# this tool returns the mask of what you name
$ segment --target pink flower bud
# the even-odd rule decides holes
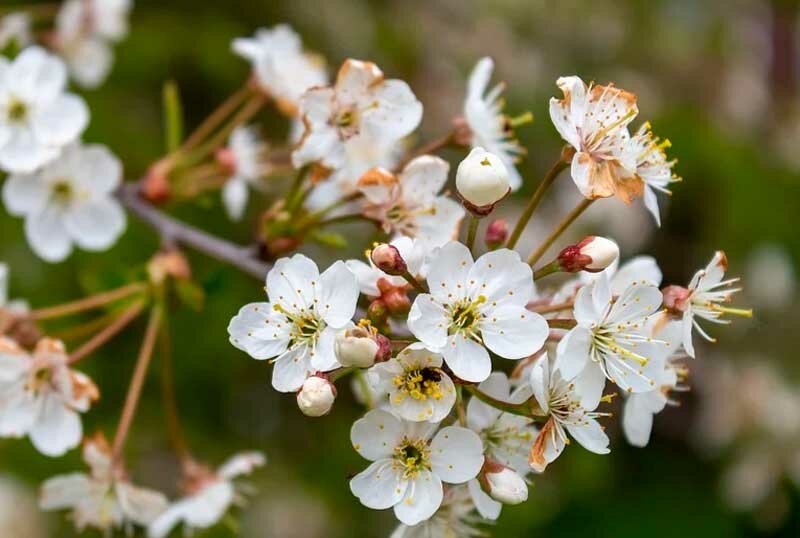
[[[375,266],[386,274],[397,276],[404,274],[407,270],[407,266],[405,261],[397,248],[393,245],[387,243],[383,243],[376,246],[371,253],[371,259]]]
[[[328,413],[332,407],[336,397],[336,390],[334,385],[327,379],[323,377],[315,375],[307,378],[297,395],[297,404],[303,414],[312,417],[319,417]]]
[[[507,219],[500,218],[492,221],[487,227],[485,234],[485,244],[491,249],[496,249],[503,245],[507,239],[509,230]]]
[[[559,254],[557,259],[562,271],[569,272],[585,271],[592,272],[599,272],[610,266],[619,257],[619,249],[615,242],[603,237],[589,236],[578,243],[564,248]]]

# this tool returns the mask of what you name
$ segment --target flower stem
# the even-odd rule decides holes
[[[356,372],[358,368],[354,366],[352,367],[342,367],[332,371],[328,375],[331,382],[335,382],[342,378]]]
[[[365,221],[374,222],[373,220],[360,213],[349,214],[341,215],[318,221],[316,223],[312,223],[319,227],[348,222]]]
[[[547,264],[534,272],[534,282],[548,275],[559,272],[562,270],[561,266],[558,260],[554,260],[554,261]]]
[[[562,303],[557,303],[544,306],[531,308],[531,310],[537,313],[542,314],[557,312],[570,309],[574,306],[574,301],[570,300]]]
[[[480,219],[474,215],[471,215],[469,225],[468,232],[467,241],[466,245],[471,252],[473,250],[476,237],[479,223]]]
[[[574,319],[562,319],[549,319],[547,320],[549,328],[554,329],[562,329],[569,330],[573,328],[577,325],[577,321]]]
[[[157,305],[151,309],[149,319],[126,398],[122,413],[112,445],[112,461],[118,463],[137,408],[147,371],[151,360],[156,339],[158,334],[162,313],[161,307]]]
[[[147,288],[147,284],[140,282],[136,282],[114,289],[96,294],[83,299],[46,308],[33,310],[28,314],[31,319],[38,320],[52,319],[101,307],[113,302],[130,296],[136,293],[143,291]]]
[[[374,409],[374,403],[370,389],[365,375],[363,370],[357,369],[355,372],[355,377],[364,398],[365,406],[369,409]]]
[[[211,113],[193,132],[186,140],[179,149],[177,153],[185,153],[208,137],[214,129],[242,103],[252,91],[248,81],[240,88],[232,94]]]
[[[108,325],[97,333],[69,356],[69,363],[73,364],[78,361],[87,356],[108,342],[132,322],[142,312],[146,302],[142,300],[135,303],[126,310],[118,317]]]
[[[499,400],[483,392],[475,385],[463,385],[464,389],[484,403],[499,410],[512,414],[535,419],[535,415],[540,415],[541,411],[533,398],[519,404],[510,403]]]
[[[159,334],[159,352],[161,360],[161,379],[162,399],[164,403],[166,422],[170,440],[178,457],[181,462],[191,461],[192,457],[185,439],[178,414],[173,373],[171,340],[168,328],[168,321],[165,315]]]
[[[407,269],[401,276],[418,292],[423,294],[429,292],[428,288],[417,280]]]
[[[548,171],[532,196],[510,236],[506,245],[508,249],[513,249],[531,218],[535,210],[538,206],[543,196],[546,191],[558,176],[561,171],[565,169],[568,165],[563,159],[559,159]]]
[[[459,424],[463,427],[467,427],[467,423],[463,395],[463,385],[456,385],[456,406]]]
[[[395,168],[397,172],[402,171],[405,166],[412,160],[415,158],[423,155],[432,153],[447,146],[453,142],[455,133],[452,131],[439,138],[433,140],[411,152],[402,159]]]
[[[583,199],[557,226],[540,246],[532,252],[527,261],[530,266],[534,265],[548,249],[558,238],[595,200],[590,199]]]

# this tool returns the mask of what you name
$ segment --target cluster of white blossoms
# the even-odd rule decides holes
[[[367,260],[336,261],[322,273],[314,261],[299,253],[278,260],[266,277],[267,301],[245,305],[228,325],[231,343],[254,358],[273,363],[272,384],[277,390],[295,394],[300,411],[316,418],[331,412],[338,395],[337,381],[354,375],[357,399],[369,408],[350,430],[353,447],[370,465],[350,480],[351,493],[370,509],[392,509],[400,524],[394,536],[470,535],[478,522],[498,518],[502,505],[525,502],[532,473],[543,473],[573,440],[593,453],[608,454],[611,443],[603,424],[612,417],[614,395],[623,396],[622,429],[631,445],[647,445],[655,417],[685,388],[695,332],[710,341],[702,322],[727,323],[726,315],[752,315],[749,310],[729,308],[736,280],[723,278],[728,264],[722,251],[685,286],[661,287],[661,272],[654,259],[641,256],[619,266],[617,245],[609,239],[591,236],[565,248],[549,263],[537,264],[541,256],[570,222],[559,228],[526,261],[513,247],[505,222],[494,221],[486,229],[484,250],[476,243],[478,224],[523,182],[514,162],[523,152],[510,130],[518,121],[502,115],[499,97],[502,84],[485,94],[493,63],[484,57],[470,76],[464,118],[459,118],[446,142],[381,162],[354,156],[365,148],[395,147],[416,129],[422,117],[422,106],[406,82],[388,78],[372,63],[346,59],[333,86],[314,86],[299,97],[297,109],[305,129],[291,157],[298,170],[312,169],[304,199],[312,216],[348,207],[378,227],[378,240],[366,252]],[[575,76],[557,80],[565,98],[551,100],[551,120],[567,144],[553,169],[569,168],[574,182],[588,201],[616,195],[628,203],[638,196],[660,220],[655,194],[677,180],[663,150],[670,145],[655,138],[646,123],[632,136],[626,128],[638,113],[635,95],[612,86],[587,85]],[[446,189],[451,167],[433,152],[447,144],[469,149],[455,172],[456,198]],[[547,285],[551,273],[575,273],[576,277]],[[461,227],[466,218],[471,223],[463,241]],[[535,205],[516,227],[524,228]]]
[[[551,121],[566,143],[544,180],[534,186],[516,167],[526,153],[513,130],[532,119],[529,113],[513,118],[503,114],[503,83],[488,89],[494,65],[490,58],[479,59],[466,85],[462,111],[441,138],[415,148],[411,140],[423,118],[423,105],[407,82],[389,77],[373,62],[346,58],[331,84],[323,59],[304,50],[299,36],[285,24],[257,31],[254,37],[233,40],[232,50],[252,64],[248,81],[184,139],[177,90],[165,87],[168,150],[139,181],[123,184],[123,164],[106,147],[80,141],[90,116],[83,99],[66,91],[68,69],[80,84],[93,87],[107,75],[112,44],[126,35],[129,0],[67,0],[59,12],[51,45],[68,63],[33,43],[0,63],[0,167],[5,173],[1,196],[8,213],[24,218],[24,233],[33,252],[50,263],[64,260],[76,246],[89,252],[109,249],[125,231],[126,207],[161,234],[163,246],[148,262],[141,280],[67,304],[32,310],[7,298],[7,268],[0,264],[0,437],[28,437],[40,453],[58,457],[82,443],[88,471],[58,476],[42,485],[42,508],[70,510],[78,530],[90,527],[106,531],[144,527],[151,538],[164,538],[179,524],[188,531],[215,526],[247,493],[234,481],[265,463],[261,452],[240,453],[216,470],[193,459],[181,435],[168,354],[164,349],[164,405],[171,440],[181,465],[183,497],[171,503],[162,493],[133,485],[122,454],[157,339],[168,343],[165,311],[183,305],[199,307],[189,263],[178,247],[190,247],[266,280],[266,299],[243,306],[227,326],[231,345],[272,366],[271,385],[279,392],[293,395],[305,416],[322,418],[335,406],[340,380],[351,378],[367,411],[353,423],[349,437],[356,452],[370,463],[349,481],[352,493],[365,507],[392,511],[400,523],[392,536],[472,536],[481,522],[498,518],[503,505],[525,503],[532,475],[544,473],[573,440],[593,453],[608,454],[612,443],[605,431],[617,394],[622,395],[622,429],[631,445],[647,445],[655,418],[686,385],[688,359],[696,356],[694,333],[711,342],[706,323],[728,324],[728,315],[750,316],[752,311],[730,307],[737,279],[725,278],[727,259],[721,251],[684,286],[662,286],[660,269],[653,258],[637,257],[619,266],[619,247],[609,238],[590,236],[575,244],[558,245],[562,232],[596,199],[617,196],[627,203],[638,197],[660,221],[656,195],[677,180],[662,143],[646,123],[632,135],[627,128],[638,113],[635,95],[611,85],[586,84],[575,76],[557,79],[564,98],[550,100]],[[150,314],[113,443],[98,434],[84,438],[81,417],[99,396],[97,385],[72,367],[125,328],[144,310]],[[157,205],[167,201],[186,202],[205,190],[218,190],[229,218],[243,220],[251,192],[274,198],[258,214],[254,245],[239,246],[163,214]],[[548,188],[566,168],[585,199],[525,258],[514,248]],[[46,334],[39,321],[109,306],[107,314],[74,332],[91,337],[74,350]],[[299,249],[309,242],[341,247],[360,238],[367,259],[336,260],[323,270]],[[480,237],[481,223],[522,186],[537,188],[511,233],[505,219],[492,220]],[[262,140],[256,115],[268,103],[290,120],[288,140]],[[374,232],[340,236],[326,227],[346,221],[369,221]],[[3,20],[0,38],[26,41],[20,20]],[[437,153],[446,147],[461,153],[456,171]],[[276,195],[280,176],[295,175],[284,194]],[[543,264],[539,260],[556,244],[560,254]]]

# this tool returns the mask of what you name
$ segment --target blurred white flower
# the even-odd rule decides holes
[[[88,88],[95,88],[104,82],[110,72],[114,59],[112,43],[119,41],[127,35],[129,14],[132,7],[132,0],[67,0],[62,5],[56,17],[54,42],[56,50],[66,61],[73,79],[81,86]]]
[[[518,253],[505,249],[489,252],[474,262],[468,247],[458,242],[449,242],[431,255],[427,280],[430,292],[416,297],[408,317],[408,329],[430,349],[438,351],[455,375],[467,381],[481,382],[490,376],[492,363],[487,348],[501,357],[516,360],[529,356],[541,348],[549,333],[547,324],[543,317],[525,309],[534,292],[532,271],[529,265],[521,261]]]
[[[222,192],[223,204],[229,217],[234,220],[241,220],[247,204],[249,186],[258,186],[258,181],[266,173],[267,165],[263,157],[268,146],[261,140],[256,127],[238,127],[231,134],[227,147],[217,151],[217,160],[230,175],[223,187]]]
[[[662,295],[657,287],[643,280],[638,281],[631,285],[615,298],[612,292],[607,274],[603,271],[598,279],[580,289],[575,299],[574,314],[578,326],[570,330],[558,344],[557,356],[558,368],[565,379],[572,379],[582,373],[587,374],[594,384],[602,385],[606,377],[626,392],[648,392],[656,385],[654,379],[662,365],[650,358],[664,342],[651,338],[644,328],[649,317],[658,311],[662,301]]]
[[[338,261],[321,274],[313,261],[301,254],[278,260],[266,277],[266,290],[270,302],[252,303],[245,306],[232,318],[228,328],[231,343],[257,360],[274,359],[272,386],[280,392],[293,392],[299,389],[307,377],[315,371],[329,371],[339,366],[334,349],[335,338],[340,329],[350,326],[359,294],[356,279],[343,262]]]
[[[365,215],[380,222],[384,231],[392,235],[402,235],[423,240],[432,247],[440,246],[456,237],[464,212],[463,208],[451,198],[440,193],[447,181],[449,163],[435,156],[425,155],[411,160],[399,174],[395,175],[384,168],[375,168],[362,175],[358,181],[358,189],[365,197],[363,210]]]
[[[13,313],[25,313],[28,309],[28,305],[27,301],[21,299],[9,300],[9,269],[7,264],[0,262],[0,310],[5,309],[10,311]]]
[[[22,51],[12,62],[0,56],[0,168],[9,173],[29,173],[57,157],[63,147],[77,140],[87,125],[89,118],[89,111],[83,99],[66,91],[66,68],[61,60],[37,46],[31,46]]]
[[[373,63],[347,59],[340,69],[334,86],[314,88],[307,91],[300,100],[300,110],[305,126],[305,132],[292,156],[295,166],[299,167],[312,162],[320,164],[333,171],[343,168],[347,163],[347,146],[353,141],[359,141],[370,146],[386,145],[399,140],[411,133],[418,125],[422,116],[422,106],[406,82],[395,79],[386,80],[381,70]]]
[[[237,489],[233,480],[243,475],[251,474],[255,469],[264,465],[266,460],[261,452],[245,452],[233,456],[216,471],[196,464],[188,471],[187,496],[173,503],[156,519],[149,525],[147,533],[148,538],[165,538],[176,525],[183,522],[187,533],[195,529],[206,529],[218,523],[225,515],[230,507],[235,504],[240,505],[245,501],[242,495]]]
[[[529,377],[532,392],[542,411],[548,415],[548,420],[540,430],[536,439],[531,448],[529,459],[530,466],[538,472],[543,472],[548,464],[555,460],[569,442],[567,433],[587,450],[599,454],[608,454],[609,439],[596,419],[610,414],[595,411],[601,400],[603,383],[598,384],[592,368],[588,368],[571,381],[565,379],[557,364],[552,366],[546,354],[536,360]]]
[[[481,147],[498,156],[508,172],[509,183],[512,190],[517,190],[522,184],[522,179],[514,164],[527,152],[515,138],[511,119],[503,113],[504,100],[500,97],[505,87],[505,83],[499,83],[486,93],[495,62],[489,57],[484,57],[476,64],[469,78],[464,108],[464,115],[472,136],[470,143],[473,148]]]
[[[89,473],[74,473],[53,477],[43,483],[40,496],[40,506],[42,510],[58,510],[69,509],[76,528],[80,533],[89,526],[108,533],[116,529],[124,530],[128,535],[132,535],[134,525],[147,526],[167,508],[168,504],[166,497],[162,493],[132,485],[120,468],[114,468],[111,450],[104,436],[99,433],[83,441],[83,459],[90,469]]]
[[[23,11],[12,13],[0,18],[0,51],[12,44],[20,49],[24,48],[32,42],[31,25],[30,15]]]
[[[329,83],[324,61],[320,56],[303,52],[301,37],[288,24],[280,24],[268,29],[258,29],[252,38],[238,38],[233,41],[232,48],[235,53],[251,62],[257,81],[268,94],[275,99],[279,108],[290,117],[297,117],[300,98],[307,89]]]
[[[473,431],[457,426],[444,427],[434,436],[438,425],[425,422],[402,421],[386,411],[372,410],[354,423],[351,432],[351,440],[355,449],[365,458],[373,462],[368,468],[354,477],[350,483],[351,490],[366,507],[380,510],[393,507],[396,517],[405,525],[414,525],[430,518],[441,505],[443,498],[443,483],[461,484],[475,477],[483,464],[481,441]]]
[[[40,340],[32,354],[23,350],[14,341],[0,336],[0,388],[4,397],[0,400],[0,437],[19,437],[27,435],[38,451],[45,455],[53,457],[60,456],[79,444],[82,436],[82,427],[79,413],[86,412],[92,403],[99,398],[99,390],[88,377],[70,368],[63,344],[59,341],[47,338]]]
[[[564,94],[564,99],[550,98],[550,114],[552,122],[564,140],[574,148],[575,152],[571,165],[571,174],[574,182],[585,198],[592,199],[610,197],[615,195],[626,203],[630,203],[633,198],[642,194],[644,183],[635,175],[636,163],[634,154],[627,151],[630,136],[626,127],[638,113],[635,95],[610,85],[605,86],[592,84],[588,86],[577,76],[559,77],[557,84]]]
[[[390,410],[399,418],[410,421],[426,421],[436,423],[440,422],[448,416],[456,400],[455,386],[449,376],[442,369],[443,362],[441,355],[427,350],[421,343],[414,343],[399,352],[396,357],[373,366],[367,374],[370,384],[375,387],[377,392],[388,395]]]
[[[74,244],[83,249],[91,251],[100,251],[108,249],[115,243],[126,227],[126,216],[120,204],[112,195],[122,182],[122,164],[104,145],[75,145],[66,148],[58,158],[33,174],[14,174],[3,185],[2,197],[7,210],[14,215],[25,217],[25,232],[29,245],[39,257],[52,263],[66,259],[71,252]]]
[[[760,246],[749,255],[746,270],[746,281],[753,283],[746,291],[748,297],[756,306],[778,311],[794,303],[797,281],[796,270],[791,257],[784,246],[776,244],[766,244]]]

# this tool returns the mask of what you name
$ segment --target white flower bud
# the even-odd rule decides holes
[[[615,242],[607,238],[594,236],[589,242],[582,246],[581,253],[590,257],[592,261],[587,265],[585,269],[591,271],[601,271],[608,267],[618,259],[619,255],[619,247]]]
[[[332,383],[326,379],[318,376],[310,376],[304,383],[301,389],[297,394],[297,404],[303,414],[312,417],[319,417],[328,413],[332,407],[336,397],[336,390]]]
[[[506,504],[518,504],[527,500],[528,496],[528,488],[523,478],[517,473],[508,467],[502,466],[497,466],[501,468],[494,472],[486,472],[484,476],[484,487],[492,498],[497,501]]]
[[[340,364],[345,367],[355,366],[361,368],[368,368],[374,364],[379,350],[379,345],[368,331],[360,327],[355,327],[357,328],[344,330],[338,333],[335,339],[334,350],[337,359]]]
[[[469,154],[458,166],[456,177],[456,184],[458,192],[464,200],[477,207],[491,206],[499,201],[506,195],[510,188],[507,169],[498,157],[480,147],[475,147]]]

